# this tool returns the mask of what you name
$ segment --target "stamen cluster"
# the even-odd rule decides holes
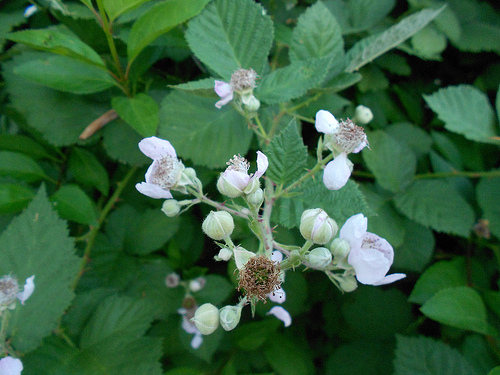
[[[238,290],[243,289],[244,294],[249,297],[254,297],[265,302],[268,295],[276,290],[280,288],[281,282],[279,275],[280,273],[279,263],[271,260],[265,256],[261,255],[250,258],[240,271],[239,274]]]
[[[257,78],[257,73],[252,69],[241,69],[241,68],[232,73],[230,84],[233,91],[243,91],[250,90],[256,87],[256,83],[255,82]]]
[[[345,121],[341,121],[335,133],[332,135],[336,143],[342,152],[350,153],[354,152],[362,145],[368,145],[367,138],[363,128],[353,123],[350,119],[346,119]]]

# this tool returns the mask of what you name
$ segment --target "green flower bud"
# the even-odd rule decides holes
[[[170,217],[174,217],[180,212],[181,206],[177,200],[173,199],[168,199],[164,201],[161,210],[164,212],[166,216]]]
[[[264,200],[264,193],[262,189],[260,188],[259,188],[254,191],[254,192],[246,196],[248,202],[255,207],[260,207]]]
[[[221,175],[218,180],[216,186],[219,192],[224,195],[231,198],[236,198],[243,195],[243,191],[238,188],[238,187],[234,185],[228,180],[226,178],[224,174],[221,174]]]
[[[347,257],[350,251],[350,245],[345,239],[337,238],[332,241],[330,248],[332,253],[334,257],[333,262],[342,268],[350,268],[347,262]]]
[[[229,331],[233,330],[238,324],[240,320],[242,308],[239,305],[235,306],[230,306],[228,305],[220,309],[220,324],[224,330]]]
[[[196,311],[194,316],[191,320],[195,325],[198,330],[204,335],[208,335],[214,332],[217,328],[219,324],[219,311],[214,305],[209,303],[205,303],[199,307]]]
[[[251,96],[242,96],[242,101],[245,105],[248,111],[251,112],[257,112],[260,107],[260,101],[253,95],[249,95]]]
[[[352,120],[354,123],[361,124],[367,124],[372,121],[373,117],[372,111],[367,107],[362,105],[358,105],[355,110],[355,114]]]
[[[336,222],[328,216],[324,210],[318,208],[316,209],[309,209],[304,211],[301,217],[300,230],[301,235],[307,240],[309,240],[317,244],[324,244],[328,242],[337,234],[338,226]]]
[[[340,286],[344,292],[348,293],[353,291],[357,289],[357,282],[356,278],[352,275],[348,275],[338,278],[337,281],[338,281]]]
[[[221,240],[231,235],[234,229],[234,222],[232,216],[228,212],[224,211],[216,211],[218,212],[211,211],[209,215],[205,219],[202,225],[202,229],[206,235],[215,240]]]
[[[307,259],[310,264],[312,268],[319,269],[323,269],[331,263],[332,259],[332,255],[329,249],[324,247],[320,247],[314,249],[308,254]]]
[[[219,261],[229,261],[231,258],[233,254],[233,253],[231,250],[231,249],[224,247],[219,252],[217,256],[215,256],[215,259]]]

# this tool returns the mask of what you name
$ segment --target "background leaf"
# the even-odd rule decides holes
[[[72,185],[64,185],[51,196],[51,200],[55,208],[61,217],[83,224],[96,225],[97,223],[97,211],[93,201],[84,193],[79,186],[70,184]]]
[[[83,184],[83,185],[95,187],[104,194],[107,194],[109,189],[109,182],[108,173],[106,170],[93,153],[82,148],[74,147],[70,155],[68,166],[70,171],[78,182]]]
[[[477,190],[477,197],[479,205],[483,212],[483,217],[489,221],[489,227],[491,231],[496,237],[500,238],[500,207],[495,202],[500,202],[500,178],[482,178],[479,182],[476,188]]]
[[[23,186],[19,184],[5,183],[0,183],[0,214],[4,214],[16,212],[20,211],[25,208],[35,195],[31,189],[27,187]]]
[[[39,181],[47,177],[43,169],[34,160],[27,156],[20,153],[7,151],[0,151],[0,176],[8,176],[28,182],[34,182]]]
[[[132,98],[122,97],[114,97],[111,102],[113,107],[121,118],[134,128],[139,134],[145,137],[149,137],[155,135],[159,120],[158,117],[159,107],[155,100],[151,96],[141,93]]]
[[[118,16],[139,6],[144,3],[148,2],[150,0],[103,0],[103,5],[107,15],[111,21],[115,20]]]

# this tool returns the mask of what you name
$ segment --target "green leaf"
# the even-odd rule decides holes
[[[283,68],[279,68],[262,78],[255,91],[255,96],[260,100],[269,104],[274,104],[284,102],[301,96],[307,92],[307,90],[317,87],[324,79],[328,70],[329,58],[315,59],[305,62],[297,61]]]
[[[402,190],[410,184],[416,171],[416,157],[412,150],[403,143],[399,142],[383,131],[376,131],[368,134],[368,138],[371,150],[365,149],[362,154],[364,160],[368,167],[374,174],[377,182],[384,188],[393,192],[397,192]]]
[[[224,167],[229,160],[236,154],[245,155],[248,151],[253,134],[249,129],[243,117],[229,106],[224,107],[219,110],[214,107],[216,100],[211,96],[207,97],[190,92],[175,90],[164,99],[160,107],[160,123],[158,131],[159,137],[169,140],[182,158],[189,158],[196,164],[216,168]]]
[[[401,246],[397,246],[395,250],[395,256],[393,266],[399,269],[403,269],[421,273],[431,260],[434,252],[435,241],[434,236],[431,230],[410,220],[404,220],[405,233]],[[380,232],[374,231],[375,234]],[[369,221],[373,221],[372,217]]]
[[[497,203],[500,202],[500,178],[482,178],[479,182],[476,188],[478,202],[483,212],[483,218],[489,220],[489,227],[492,233],[498,238],[500,238],[500,208]]]
[[[306,375],[315,373],[315,368],[311,358],[306,353],[301,346],[296,343],[291,339],[279,333],[275,333],[272,338],[272,340],[268,340],[266,347],[264,349],[264,354],[268,362],[275,372],[280,374],[295,375]]]
[[[462,329],[469,330],[487,335],[494,334],[494,329],[487,322],[486,308],[478,292],[469,287],[463,286],[442,289],[422,305],[420,309],[424,315],[443,324]]]
[[[342,65],[344,56],[344,43],[342,38],[340,26],[335,18],[325,5],[321,2],[318,2],[311,6],[299,17],[297,26],[294,28],[292,41],[290,45],[290,58],[292,62],[297,61],[307,61],[311,59],[320,59],[325,57],[335,61],[336,64]]]
[[[109,182],[108,173],[94,154],[82,148],[75,147],[72,151],[69,160],[69,164],[68,166],[69,170],[77,181],[82,184],[88,186],[95,187],[105,195],[109,192]]]
[[[500,375],[500,366],[498,366],[490,370],[487,375]]]
[[[22,43],[35,48],[76,59],[100,67],[104,70],[106,69],[105,65],[99,54],[88,45],[80,40],[75,34],[65,27],[55,27],[50,29],[25,30],[12,33],[7,36],[11,41]]]
[[[36,160],[46,158],[51,158],[51,156],[47,150],[41,145],[37,142],[31,138],[27,136],[15,134],[9,134],[0,134],[0,148],[1,150],[17,152],[24,154],[31,157]]]
[[[126,124],[121,120],[108,124],[107,124],[103,130],[103,141],[104,147],[107,153],[111,158],[124,163],[135,166],[143,166],[151,163],[151,159],[145,156],[138,148],[138,144],[143,138],[131,127]]]
[[[144,3],[148,2],[150,0],[103,0],[103,5],[107,15],[110,21],[114,20],[120,15],[139,6]]]
[[[170,87],[182,90],[186,90],[189,91],[202,89],[209,90],[214,90],[215,80],[217,79],[213,78],[204,78],[206,79],[202,79],[195,81],[193,81],[176,85],[172,85],[168,87]]]
[[[335,93],[341,91],[354,85],[362,80],[362,75],[359,73],[350,73],[342,72],[333,78],[323,85],[325,87],[318,88],[318,90]]]
[[[421,128],[416,126],[409,123],[400,123],[389,126],[385,130],[391,137],[395,139],[403,142],[412,149],[413,152],[418,156],[429,153],[431,149],[432,144],[432,140],[428,133]]]
[[[233,72],[240,68],[253,69],[261,76],[267,64],[267,58],[273,41],[273,24],[271,19],[260,4],[250,0],[216,0],[211,4],[198,16],[189,22],[186,38],[190,47],[197,57],[211,69],[220,75],[224,80],[229,81]]]
[[[40,344],[43,337],[49,335],[51,331],[57,327],[60,318],[73,298],[73,284],[80,269],[80,259],[74,254],[73,241],[68,235],[67,224],[57,216],[47,198],[43,186],[28,207],[22,214],[12,220],[9,226],[0,236],[2,247],[0,254],[0,275],[13,274],[17,276],[21,286],[27,277],[35,275],[35,290],[32,296],[26,301],[24,306],[19,306],[13,311],[9,326],[12,346],[23,353],[32,350]]]
[[[475,141],[489,143],[499,143],[491,138],[496,136],[495,129],[495,114],[489,102],[487,95],[470,85],[459,85],[441,89],[431,95],[424,95],[424,99],[431,108],[445,124],[445,128],[450,131],[464,135],[468,139]]]
[[[25,208],[35,195],[31,189],[27,187],[17,184],[4,183],[0,183],[0,214],[4,214],[17,212]]]
[[[54,207],[62,218],[83,224],[96,225],[97,223],[97,215],[96,208],[93,201],[76,185],[63,185],[60,189],[55,192],[51,197]]]
[[[458,350],[452,348],[441,342],[423,336],[413,337],[405,337],[397,334],[397,344],[394,363],[395,375],[480,375]]]
[[[473,209],[469,204],[455,189],[445,182],[437,180],[422,180],[415,180],[405,191],[398,194],[394,199],[397,208],[404,214],[410,218],[423,225],[428,226],[437,231],[459,235],[463,237],[467,237],[475,221],[475,215]]]
[[[347,72],[354,72],[384,53],[400,44],[424,27],[442,12],[445,7],[444,6],[438,9],[424,9],[405,18],[395,25],[374,37],[370,37],[368,44],[363,46],[361,50],[352,58],[345,70]]]
[[[184,0],[167,0],[156,4],[136,20],[131,29],[127,45],[127,49],[129,61],[129,65],[145,47],[157,38],[179,24],[186,21],[200,12],[210,0],[191,0],[187,2]]]
[[[435,60],[442,61],[441,54],[447,46],[447,40],[445,35],[432,24],[429,24],[411,37],[411,44],[413,48],[412,52],[423,59]]]
[[[155,135],[159,120],[158,116],[159,108],[155,100],[150,96],[141,92],[133,98],[121,97],[114,97],[111,102],[113,107],[121,118],[134,128],[139,134],[145,137],[149,137]]]
[[[452,287],[465,286],[467,283],[466,277],[465,260],[462,256],[449,261],[441,261],[430,266],[419,278],[409,298],[410,302],[419,304],[423,304],[440,290]]]
[[[76,94],[88,94],[103,91],[115,85],[115,82],[109,73],[93,65],[65,56],[45,56],[44,58],[24,63],[14,68],[14,72],[22,77],[37,83],[57,90],[64,91]]]
[[[292,119],[288,126],[280,132],[278,136],[274,137],[264,152],[269,159],[269,167],[265,174],[276,184],[288,184],[303,175],[305,171],[305,166],[308,154],[306,146],[303,143],[302,138],[299,132],[296,120]]]
[[[0,176],[8,176],[28,182],[34,182],[39,181],[47,177],[43,170],[32,158],[20,153],[8,151],[0,151]]]

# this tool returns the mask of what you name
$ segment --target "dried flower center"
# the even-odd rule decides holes
[[[256,87],[255,80],[256,82],[257,74],[253,69],[248,69],[248,70],[240,68],[232,74],[230,84],[233,91],[241,91],[250,90]]]
[[[336,131],[333,135],[335,142],[343,152],[350,153],[360,146],[360,144],[364,142],[368,144],[366,135],[362,127],[356,125],[349,119],[340,122],[338,127]]]
[[[19,287],[16,279],[9,276],[3,276],[0,280],[0,305],[9,305],[15,300],[16,296],[19,291]]]
[[[152,173],[151,182],[152,183],[159,186],[163,189],[167,190],[175,186],[179,180],[184,169],[182,162],[175,157],[167,154],[161,159],[156,160],[157,165],[155,171]]]
[[[230,159],[230,161],[226,163],[228,166],[226,170],[227,171],[235,171],[239,172],[248,173],[248,170],[250,166],[250,164],[246,159],[242,157],[238,154],[239,155],[234,155],[232,159]]]
[[[280,288],[281,282],[279,275],[280,271],[278,262],[274,262],[265,256],[261,255],[261,256],[250,258],[243,268],[239,271],[239,277],[238,290],[243,289],[245,295],[252,297],[254,296],[265,302],[268,294],[269,294]]]

